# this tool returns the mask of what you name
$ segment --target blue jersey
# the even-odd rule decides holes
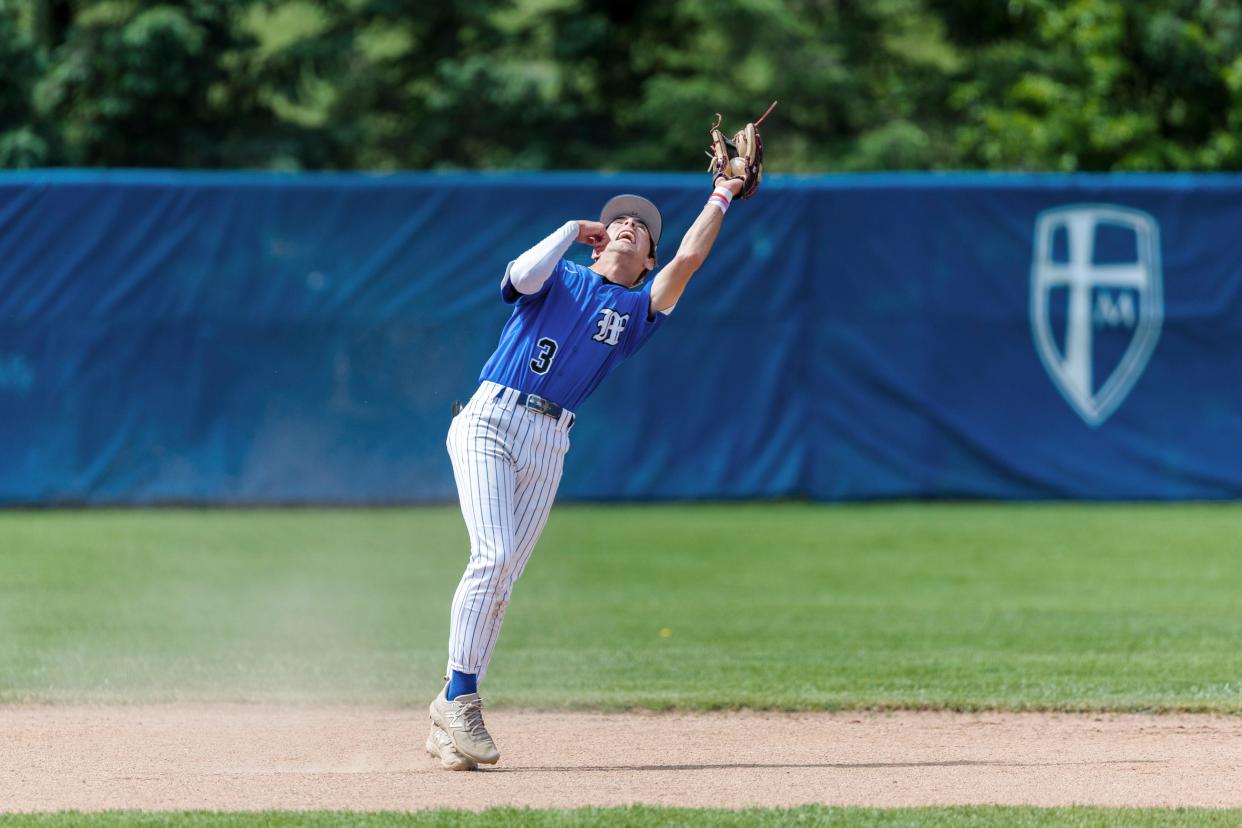
[[[573,411],[591,394],[605,376],[638,350],[665,319],[662,312],[649,319],[650,284],[644,289],[628,289],[612,283],[585,266],[561,259],[539,292],[530,295],[520,294],[505,280],[503,290],[505,300],[517,303],[501,334],[499,345],[482,370],[479,381],[490,381],[539,396]]]

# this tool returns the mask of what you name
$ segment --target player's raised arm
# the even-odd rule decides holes
[[[776,105],[775,100],[756,122],[747,124],[730,138],[721,131],[721,117],[718,113],[716,122],[709,130],[711,140],[708,154],[711,159],[708,170],[712,175],[715,188],[706,205],[682,241],[676,256],[656,277],[651,290],[650,315],[672,308],[677,302],[694,272],[700,267],[712,248],[725,214],[734,198],[746,199],[754,195],[762,178],[764,158],[763,144],[758,127]]]
[[[510,263],[502,283],[502,289],[509,301],[516,301],[518,294],[531,295],[538,294],[560,260],[574,241],[590,245],[594,249],[602,248],[608,241],[606,230],[600,222],[588,220],[574,220],[566,223],[520,255]]]
[[[744,183],[741,178],[720,180],[701,212],[683,238],[675,256],[658,274],[653,282],[651,292],[651,314],[669,309],[678,302],[690,278],[703,263],[712,248],[732,199],[740,193]]]

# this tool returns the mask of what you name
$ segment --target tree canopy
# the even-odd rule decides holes
[[[451,0],[411,3],[394,0],[185,0],[157,3],[132,0],[0,0],[0,167],[85,166],[293,169],[545,169],[696,170],[716,111],[734,128],[758,116],[774,98],[782,101],[766,124],[770,171],[799,172],[907,169],[1072,170],[1232,170],[1242,168],[1242,6],[1234,0],[676,0]]]

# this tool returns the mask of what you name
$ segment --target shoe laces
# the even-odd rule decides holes
[[[456,728],[465,730],[475,739],[481,741],[485,739],[490,740],[490,736],[485,729],[482,716],[482,699],[474,699],[467,702],[458,702],[455,710],[450,713],[450,725]]]

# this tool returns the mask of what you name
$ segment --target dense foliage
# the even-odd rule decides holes
[[[1242,5],[1234,0],[447,0],[411,3],[394,0],[181,0],[159,3],[120,0],[0,0],[0,166],[62,165],[348,169],[441,168],[696,169],[714,111],[733,126],[758,115],[774,97],[782,101],[769,123],[770,169],[780,171],[895,169],[1188,170],[1242,169]]]

